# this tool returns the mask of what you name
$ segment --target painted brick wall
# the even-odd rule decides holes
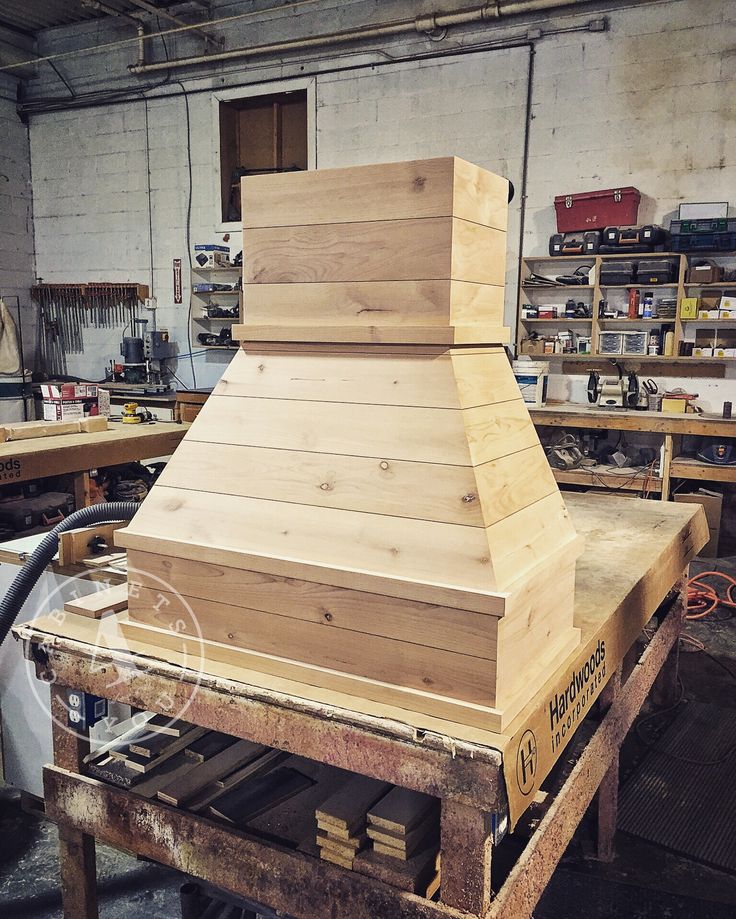
[[[189,90],[193,164],[192,241],[217,240],[218,217],[211,172],[217,149],[211,94],[218,88],[314,74],[318,167],[455,153],[507,175],[520,187],[528,50],[482,51],[453,57],[386,63],[385,53],[398,56],[428,53],[503,37],[518,37],[535,24],[546,30],[580,24],[608,9],[608,33],[572,33],[546,37],[537,43],[524,253],[541,254],[554,227],[553,195],[632,183],[644,192],[643,218],[666,222],[680,201],[731,198],[736,168],[733,49],[736,32],[736,6],[728,0],[677,0],[668,3],[598,4],[536,20],[514,20],[504,27],[451,30],[443,44],[414,37],[355,50],[350,55],[314,55],[178,73]],[[31,129],[38,270],[47,280],[124,279],[147,281],[150,276],[143,102],[32,117]],[[150,100],[149,121],[154,253],[153,284],[160,303],[159,323],[170,328],[183,353],[186,349],[186,309],[171,304],[171,258],[186,258],[185,233],[188,181],[184,101],[180,98]],[[340,28],[417,11],[417,4],[329,1],[287,16],[273,13],[264,24],[240,23],[228,40],[229,47],[291,35]],[[135,57],[133,47],[100,58],[78,57],[63,61],[64,74],[91,87],[127,83],[125,67]],[[46,35],[44,49],[85,47],[112,34],[129,34],[123,26],[92,25],[72,32],[57,29]],[[516,307],[515,278],[519,222],[518,197],[510,221],[507,321],[512,322]],[[100,372],[115,343],[109,334],[91,344],[77,372],[90,374],[90,360]],[[211,386],[228,356],[210,354],[197,358],[197,383]],[[583,397],[582,377],[555,381],[552,394]],[[46,68],[31,93],[60,92],[53,74]],[[169,46],[169,54],[198,53],[202,46],[190,38]],[[181,361],[176,373],[191,383],[187,361]],[[467,3],[423,3],[421,11]],[[347,70],[350,64],[374,61],[377,67]],[[215,4],[217,14],[243,5]],[[150,50],[160,60],[162,48]],[[736,383],[726,388],[736,397]]]
[[[32,365],[35,336],[34,308],[30,300],[30,288],[33,283],[34,273],[31,178],[28,130],[16,114],[16,82],[0,75],[0,201],[0,290],[17,323],[16,296],[20,301],[23,333],[27,367]]]

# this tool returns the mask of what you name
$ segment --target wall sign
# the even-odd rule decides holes
[[[180,304],[183,302],[182,291],[182,260],[176,257],[173,261],[173,279],[174,301],[175,304]]]

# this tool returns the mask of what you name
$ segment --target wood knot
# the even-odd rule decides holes
[[[261,363],[257,367],[258,372],[263,372],[265,369],[265,365]]]
[[[463,503],[469,504],[473,502],[477,499],[477,495],[471,493],[463,495],[462,499]]]
[[[332,614],[328,611],[324,613],[324,618],[327,622],[331,622],[333,619],[333,614]]]
[[[382,461],[381,460],[380,465],[381,470],[386,471],[390,468],[390,464],[386,461]]]
[[[234,640],[234,636],[235,637],[233,633],[228,633],[227,636],[229,640]]]
[[[424,190],[426,183],[426,177],[422,176],[418,176],[414,178],[413,183],[414,190],[420,192]]]
[[[327,482],[323,482],[320,486],[320,489],[324,491],[330,491],[334,488],[333,487],[332,483]]]
[[[484,565],[486,565],[490,563],[490,558],[488,557],[481,557],[480,559],[480,563]]]

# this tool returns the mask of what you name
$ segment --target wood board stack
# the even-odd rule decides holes
[[[401,707],[421,727],[421,713],[501,732],[580,641],[572,622],[575,566],[581,548],[501,344],[507,337],[502,327],[507,182],[455,157],[436,160],[243,179],[245,323],[235,333],[245,342],[130,525],[115,536],[128,549],[134,592],[124,633],[149,643],[320,687],[328,703],[334,689],[355,698]]]
[[[367,835],[372,841],[374,850],[380,854],[406,862],[417,853],[431,848],[436,853],[439,843],[439,801],[434,797],[404,788],[395,787],[367,813]]]
[[[327,800],[316,810],[317,832],[317,843],[321,858],[346,868],[352,869],[356,854],[363,849],[367,842],[366,823],[368,810],[388,792],[392,786],[371,778],[357,775],[350,778],[346,784]]]

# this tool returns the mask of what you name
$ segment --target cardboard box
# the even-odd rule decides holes
[[[219,267],[230,267],[230,250],[229,246],[204,244],[194,246],[194,263],[198,268],[203,269]]]
[[[685,319],[693,319],[697,318],[700,304],[699,298],[695,297],[687,297],[680,300],[680,318]]]
[[[41,391],[43,402],[43,419],[51,421],[74,420],[83,418],[87,415],[110,414],[110,401],[109,392],[100,389],[97,384],[77,383],[64,383],[62,384],[41,384]],[[101,402],[103,411],[99,412]]]
[[[721,318],[729,318],[729,316],[723,317],[724,312],[732,316],[736,316],[736,297],[726,296],[720,297],[719,306],[719,311],[721,314]]]
[[[695,493],[676,493],[673,500],[682,503],[694,503],[703,506],[708,523],[710,536],[709,541],[699,554],[703,557],[712,558],[718,557],[718,551],[723,499],[723,495],[718,492],[701,488]]]
[[[50,421],[64,421],[82,419],[85,417],[84,406],[84,402],[43,400],[43,420]]]
[[[720,311],[719,309],[700,309],[698,313],[698,319],[717,320],[721,318]]]

